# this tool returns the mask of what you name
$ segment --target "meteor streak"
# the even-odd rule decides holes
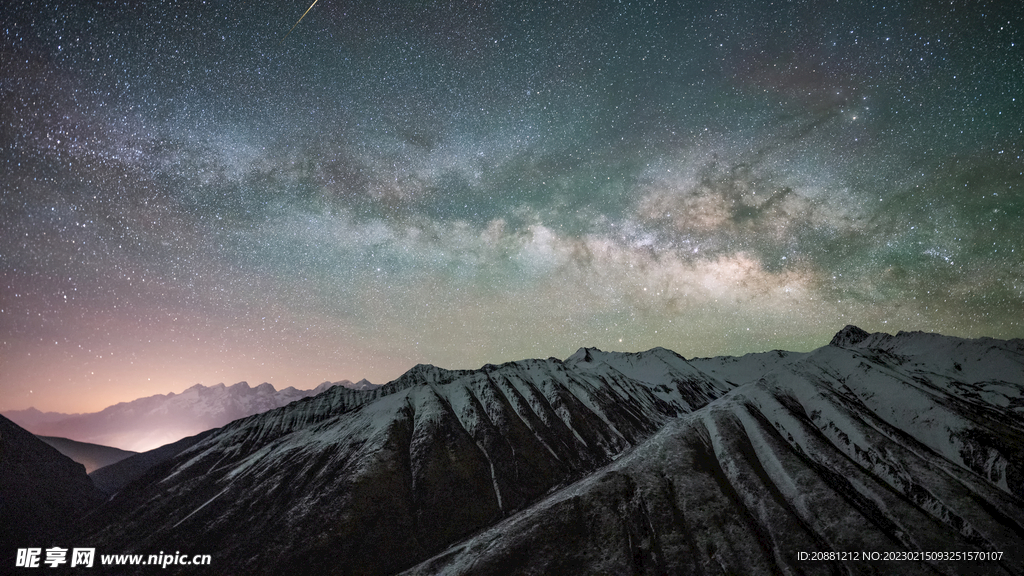
[[[280,45],[285,40],[304,18],[315,5],[319,0],[314,0],[310,6],[288,32],[285,36],[279,43]]]

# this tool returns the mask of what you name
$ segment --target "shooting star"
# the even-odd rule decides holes
[[[279,45],[284,42],[291,33],[298,25],[315,5],[319,0],[314,0],[310,6],[288,32],[285,36],[279,43]]]

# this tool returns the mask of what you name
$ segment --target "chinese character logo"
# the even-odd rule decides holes
[[[20,548],[17,550],[16,563],[16,567],[26,567],[31,568],[38,567],[41,553],[42,552],[41,548]]]
[[[73,567],[79,566],[92,567],[93,565],[95,554],[95,548],[75,548],[74,547],[70,566]]]

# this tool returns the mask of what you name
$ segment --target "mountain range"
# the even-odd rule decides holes
[[[394,381],[370,391],[336,387],[267,412],[246,417],[169,448],[148,463],[140,453],[107,468],[133,463],[133,477],[106,484],[110,498],[80,514],[73,528],[74,546],[96,546],[98,553],[149,554],[170,550],[212,556],[211,567],[170,566],[166,572],[188,574],[1024,574],[1024,340],[960,339],[927,333],[872,334],[848,325],[825,347],[806,353],[775,351],[736,357],[686,358],[663,348],[626,354],[583,348],[566,359],[533,359],[460,371],[419,364]]]
[[[178,394],[172,393],[151,396],[117,404],[95,413],[67,414],[40,411],[33,408],[2,413],[11,421],[39,436],[58,437],[76,441],[114,447],[133,452],[143,452],[228,423],[236,419],[270,410],[300,399],[315,395],[333,386],[342,386],[363,390],[377,387],[364,379],[356,383],[347,380],[323,383],[311,390],[300,390],[290,387],[278,391],[268,382],[252,388],[244,381],[227,387],[221,384],[209,387],[197,384]]]

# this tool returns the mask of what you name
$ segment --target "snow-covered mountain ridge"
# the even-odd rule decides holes
[[[224,426],[126,487],[92,515],[82,538],[97,545],[127,550],[194,548],[199,541],[234,571],[250,573],[391,574],[410,568],[414,573],[555,573],[561,569],[589,573],[817,572],[840,569],[840,565],[798,563],[795,550],[944,548],[1004,551],[1007,561],[976,566],[983,573],[1019,574],[1024,546],[1024,405],[1024,356],[1021,341],[969,340],[922,334],[870,335],[848,326],[827,346],[808,353],[774,352],[691,360],[665,349],[620,354],[585,347],[567,358],[526,360],[472,370],[446,370],[423,364],[371,392],[336,388]],[[901,565],[908,572],[958,573],[962,568],[920,562]]]
[[[553,573],[560,569],[590,573],[804,573],[1021,574],[1024,552],[1024,360],[1022,340],[969,340],[926,334],[871,335],[848,326],[826,347],[804,354],[774,353],[692,360],[691,364],[744,384],[698,410],[672,421],[624,457],[408,571],[408,575],[448,573],[501,574],[513,565],[518,573]],[[972,551],[1000,552],[998,562],[915,561],[896,564],[879,560],[801,562],[796,551]],[[558,538],[557,550],[545,543]]]

